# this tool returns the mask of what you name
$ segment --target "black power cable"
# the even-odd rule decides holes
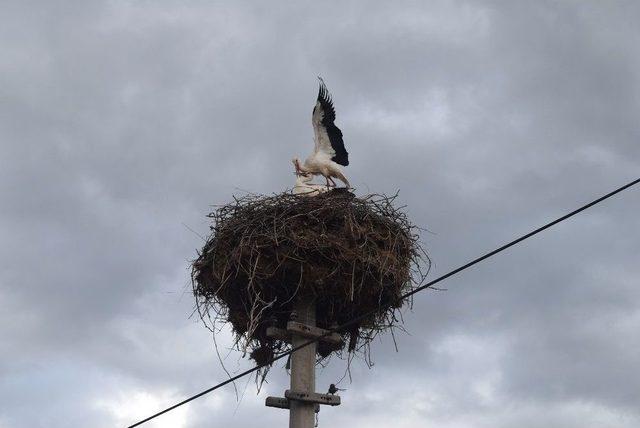
[[[602,196],[583,206],[548,223],[528,233],[453,270],[403,295],[398,299],[382,307],[388,307],[399,302],[444,280],[476,264],[501,252],[547,229],[635,185],[640,183],[640,178],[637,179]],[[317,341],[328,335],[358,322],[373,314],[373,311],[364,314],[340,326],[329,330],[321,336],[310,340],[279,355],[273,358],[267,362],[256,366],[230,378],[214,386],[169,407],[142,420],[128,427],[133,428],[138,426],[172,410],[211,392],[277,361],[304,347]]]

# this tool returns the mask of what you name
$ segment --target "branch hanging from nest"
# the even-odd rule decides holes
[[[323,329],[345,323],[367,312],[375,311],[374,315],[340,333],[348,353],[360,351],[366,354],[370,343],[379,333],[398,327],[400,306],[385,307],[424,281],[431,262],[419,242],[418,229],[410,223],[402,208],[393,207],[396,196],[372,195],[360,199],[343,189],[336,189],[314,197],[305,197],[286,193],[269,196],[247,195],[220,207],[208,216],[213,220],[210,236],[192,267],[192,283],[199,314],[213,314],[215,322],[230,323],[239,349],[250,352],[250,357],[260,364],[290,347],[288,343],[266,336],[268,326],[286,328],[296,296],[304,293],[312,296],[316,305],[316,324]],[[341,354],[345,349],[320,342],[317,349],[319,362],[335,352]],[[264,379],[269,368],[265,368],[257,377]]]

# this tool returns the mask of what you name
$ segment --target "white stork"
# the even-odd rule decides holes
[[[293,194],[304,196],[315,196],[328,190],[328,189],[325,185],[310,183],[314,176],[311,174],[304,174],[300,173],[297,174],[296,183],[293,189]]]
[[[332,99],[323,80],[319,76],[320,84],[317,101],[312,114],[312,123],[314,131],[314,141],[315,145],[314,152],[301,164],[300,160],[296,157],[292,160],[296,169],[296,174],[301,175],[311,174],[325,176],[327,187],[336,185],[332,178],[339,178],[349,189],[350,185],[342,170],[341,166],[349,165],[348,153],[345,149],[341,130],[334,124],[335,112]]]

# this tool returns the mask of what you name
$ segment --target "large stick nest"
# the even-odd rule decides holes
[[[266,327],[273,326],[285,329],[296,299],[304,294],[312,296],[316,305],[316,324],[322,328],[334,328],[366,313],[372,313],[359,323],[338,331],[343,339],[343,346],[333,347],[321,342],[318,347],[318,361],[335,352],[368,351],[370,342],[379,332],[401,326],[399,312],[402,302],[398,298],[423,281],[430,263],[418,240],[417,228],[410,223],[402,210],[393,206],[394,198],[374,194],[360,199],[342,188],[313,197],[306,197],[286,193],[269,196],[247,195],[221,207],[208,216],[213,220],[211,234],[192,267],[193,290],[201,317],[210,319],[215,324],[230,323],[236,338],[236,345],[251,356],[259,364],[267,362],[277,353],[288,349],[289,344],[266,336]]]

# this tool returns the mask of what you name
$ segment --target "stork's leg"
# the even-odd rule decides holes
[[[335,183],[330,176],[326,176],[327,189],[334,187],[336,187],[336,185]]]

